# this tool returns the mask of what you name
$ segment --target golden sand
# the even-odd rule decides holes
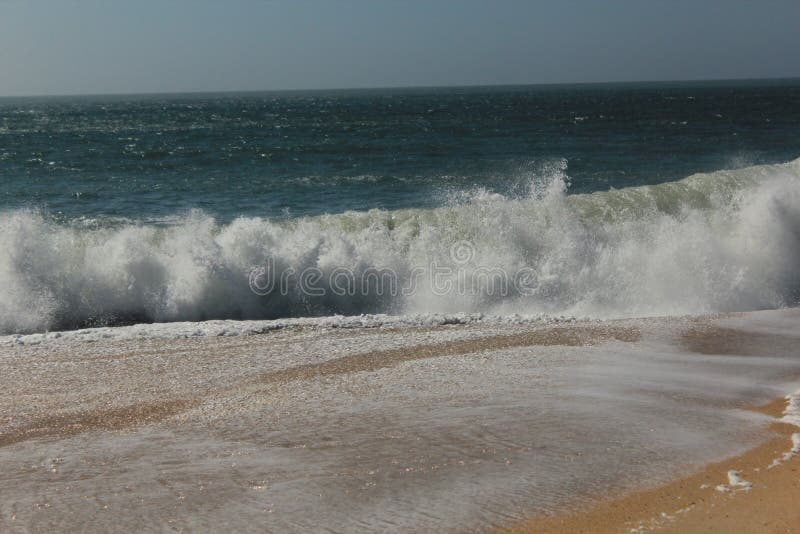
[[[791,449],[791,434],[798,431],[797,427],[782,423],[774,423],[768,430],[771,437],[767,442],[739,456],[706,466],[692,475],[656,488],[594,502],[582,511],[549,517],[538,517],[499,531],[517,533],[615,533],[626,532],[705,533],[709,532],[788,533],[800,533],[800,455],[770,469],[771,462]],[[749,489],[732,487],[727,491],[718,491],[716,486],[727,486],[729,470],[739,472],[741,478],[753,484]],[[785,399],[776,399],[768,404],[754,409],[777,418],[781,415],[786,404]]]

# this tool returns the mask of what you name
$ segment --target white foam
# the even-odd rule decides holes
[[[787,406],[780,421],[789,424],[800,427],[800,389],[794,393],[786,397],[787,401]],[[800,433],[793,433],[791,437],[792,444],[792,448],[782,456],[774,460],[767,468],[774,468],[790,460],[800,453]]]
[[[576,318],[564,317],[530,316],[512,315],[507,316],[474,314],[412,314],[397,316],[378,314],[354,316],[336,316],[254,321],[217,320],[200,322],[183,322],[140,324],[129,326],[93,328],[21,335],[0,336],[0,346],[85,342],[106,340],[157,339],[176,339],[196,337],[222,337],[255,335],[277,330],[295,328],[309,328],[328,329],[425,327],[474,324],[501,325],[521,324],[542,325],[574,322]]]
[[[728,493],[733,493],[739,491],[748,491],[752,489],[753,483],[741,478],[741,472],[736,470],[729,470],[727,474],[728,481],[727,485],[723,484],[717,485],[714,489],[719,492]]]
[[[780,458],[776,458],[768,467],[768,470],[779,466],[795,457],[800,451],[800,433],[795,433],[791,436],[792,444],[792,448],[788,452],[783,454]]]
[[[800,427],[800,389],[794,393],[786,397],[787,401],[787,406],[780,421]]]
[[[727,475],[730,487],[736,487],[748,489],[752,488],[753,484],[752,483],[741,478],[741,472],[734,470],[729,470]]]
[[[283,220],[240,218],[224,226],[201,212],[189,214],[167,226],[121,221],[107,228],[82,223],[65,225],[34,211],[18,210],[0,214],[0,333],[30,333],[95,325],[230,319],[258,320],[285,317],[375,314],[455,313],[572,315],[600,317],[671,315],[774,308],[796,304],[800,267],[800,159],[790,163],[695,175],[676,182],[583,195],[566,195],[568,180],[564,164],[532,178],[530,191],[524,198],[505,198],[487,191],[461,202],[430,210],[372,211]],[[324,296],[314,296],[296,291],[259,297],[249,287],[250,273],[270,258],[279,272],[319,269],[327,280],[339,268],[361,276],[370,270],[392,270],[402,286],[423,270],[411,295],[383,295],[371,290],[358,295],[339,295],[323,284]],[[435,290],[433,266],[451,270],[443,282],[457,285],[460,275],[472,280],[480,270],[503,270],[511,281],[521,273],[522,288],[512,283],[504,293],[481,279],[465,292]],[[456,258],[452,254],[454,245],[468,242],[472,248]]]

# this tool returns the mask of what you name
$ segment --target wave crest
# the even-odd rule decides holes
[[[560,314],[605,317],[738,311],[796,305],[800,299],[800,161],[695,175],[676,182],[582,195],[566,195],[566,165],[554,166],[551,172],[532,181],[530,193],[522,198],[508,198],[482,190],[437,209],[357,212],[280,221],[243,217],[223,226],[198,211],[169,226],[127,223],[106,228],[58,223],[34,211],[13,211],[0,214],[0,333],[20,333],[137,322],[196,321],[210,319],[255,319],[361,313],[476,312],[498,314]],[[287,287],[287,291],[259,295],[250,288],[251,272],[269,262],[277,272],[319,270],[321,294],[312,294]],[[336,292],[329,282],[337,270],[363,277],[369,272],[392,271],[400,286],[414,280],[413,291],[386,294],[371,286],[357,292]],[[432,267],[441,268],[455,289],[466,279],[472,281],[467,291],[436,291]],[[509,273],[508,292],[492,291],[492,279],[482,273]]]

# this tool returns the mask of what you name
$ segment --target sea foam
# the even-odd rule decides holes
[[[789,163],[694,175],[676,182],[586,194],[567,195],[568,175],[560,166],[532,181],[529,193],[512,198],[485,191],[459,197],[439,209],[355,212],[282,220],[241,217],[223,226],[202,212],[190,212],[169,224],[126,222],[106,226],[59,222],[37,211],[19,210],[0,213],[0,334],[18,334],[130,323],[275,318],[368,314],[461,313],[588,316],[601,318],[752,310],[796,305],[800,299],[800,159]],[[296,284],[264,294],[252,291],[252,273],[267,265],[274,274],[319,272],[314,292],[299,290]],[[359,281],[375,272],[392,274],[403,291],[389,292],[367,285],[347,292],[331,282],[342,271]],[[500,288],[491,277],[505,275],[507,284]]]

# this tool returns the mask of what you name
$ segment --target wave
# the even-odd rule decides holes
[[[361,314],[466,313],[587,316],[600,318],[741,311],[797,305],[800,300],[800,159],[789,163],[693,175],[680,181],[587,194],[568,195],[567,165],[557,165],[533,180],[525,194],[512,199],[483,189],[457,195],[446,205],[437,209],[377,210],[283,220],[243,217],[223,226],[201,212],[191,212],[168,225],[128,222],[103,227],[57,221],[34,210],[0,212],[0,331],[7,334],[145,322],[200,321],[214,319],[262,319]]]

